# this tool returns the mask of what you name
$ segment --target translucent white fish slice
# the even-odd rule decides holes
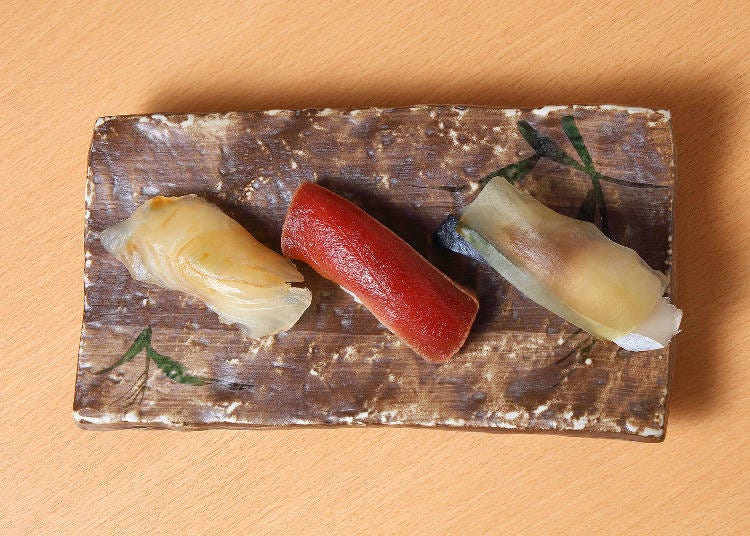
[[[646,351],[664,348],[669,342],[672,337],[678,333],[682,317],[682,311],[670,303],[668,298],[664,297],[657,304],[647,319],[630,333],[613,341],[624,349],[631,351]]]
[[[264,246],[239,224],[214,205],[194,195],[174,198],[157,197],[146,202],[129,218],[104,231],[100,239],[105,249],[126,265],[134,279],[190,294],[204,301],[225,323],[236,324],[250,337],[260,337],[286,330],[293,326],[311,303],[311,293],[307,288],[292,287],[290,283],[304,281],[290,260]]]

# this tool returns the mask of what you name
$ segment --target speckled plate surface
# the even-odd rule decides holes
[[[668,403],[671,349],[641,353],[624,352],[612,343],[597,341],[524,297],[487,266],[440,248],[431,235],[449,213],[456,213],[476,196],[480,179],[500,169],[519,186],[559,212],[604,224],[613,239],[636,250],[653,268],[670,272],[674,170],[669,112],[611,106],[546,107],[535,111],[453,106],[416,106],[392,109],[275,111],[200,115],[109,116],[96,121],[86,188],[85,301],[74,408],[74,419],[85,428],[166,427],[179,428],[352,425],[400,425],[456,427],[470,429],[564,433],[656,441],[664,438]],[[481,310],[464,349],[446,364],[434,366],[417,356],[340,289],[297,262],[313,294],[313,303],[291,331],[260,339],[248,339],[232,326],[224,325],[199,300],[132,280],[125,267],[105,252],[97,239],[103,229],[129,216],[138,205],[154,195],[199,194],[218,204],[262,242],[278,252],[282,221],[293,191],[302,181],[317,181],[355,202],[392,229],[449,276],[477,292]],[[216,380],[200,385],[181,383],[167,377],[143,352],[107,373],[95,374],[118,360],[143,330],[152,327],[151,347],[181,365],[186,373]],[[588,172],[554,156],[553,146],[579,160],[560,123],[565,116],[573,116],[597,171],[613,181],[601,181],[604,203],[591,201],[593,184]]]

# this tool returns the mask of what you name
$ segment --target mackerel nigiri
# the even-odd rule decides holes
[[[459,222],[449,218],[438,232],[438,238],[450,249],[476,258],[476,252],[509,282],[534,301],[591,334],[614,342],[626,350],[635,351],[653,350],[666,346],[679,329],[682,313],[663,296],[668,284],[668,276],[651,268],[635,251],[611,241],[593,224],[559,214],[513,186],[502,176],[490,181],[475,200],[467,206]]]
[[[355,205],[325,188],[312,183],[305,183],[295,192],[284,223],[281,242],[284,255],[307,263],[319,273],[339,285],[366,306],[376,318],[419,354],[430,361],[443,362],[455,354],[465,342],[478,310],[477,299],[437,269],[394,233]]]
[[[293,326],[311,303],[311,293],[308,289],[290,286],[290,282],[302,282],[303,278],[290,261],[261,244],[244,228],[214,205],[194,195],[180,197],[154,197],[139,207],[131,217],[104,231],[100,239],[104,247],[127,267],[134,279],[187,293],[198,298],[219,315],[222,322],[236,324],[250,337],[260,337],[286,330]]]

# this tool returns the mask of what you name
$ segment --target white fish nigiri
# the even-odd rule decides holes
[[[99,238],[104,247],[127,267],[134,279],[190,294],[200,299],[219,316],[222,322],[237,325],[249,337],[260,337],[286,330],[293,326],[311,303],[311,292],[306,288],[293,287],[290,282],[303,282],[303,277],[289,260],[261,244],[244,228],[214,205],[194,195],[180,197],[156,197],[144,203],[127,219],[105,230]]]
[[[669,280],[664,274],[652,269],[632,250],[609,240],[595,225],[559,214],[513,186],[501,176],[489,182],[476,199],[465,210],[456,230],[494,269],[529,298],[572,323],[596,336],[613,341],[625,349],[633,351],[651,350],[664,347],[679,329],[682,313],[663,296]]]

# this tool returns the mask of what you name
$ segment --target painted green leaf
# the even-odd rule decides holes
[[[513,183],[522,181],[526,176],[535,166],[541,157],[537,154],[513,164],[511,164],[501,169],[496,174],[505,178],[508,182]]]
[[[526,121],[519,121],[517,125],[520,132],[523,137],[535,151],[539,155],[553,160],[566,166],[581,170],[586,170],[583,166],[566,153],[556,142],[540,133]]]
[[[526,121],[520,121],[517,124],[521,134],[530,146],[540,155],[544,157],[549,158],[561,164],[574,169],[585,172],[591,175],[594,174],[602,181],[610,182],[628,187],[643,188],[655,188],[657,189],[668,188],[667,185],[652,184],[639,182],[626,179],[619,179],[604,175],[592,170],[594,169],[581,164],[569,155],[555,142],[549,138],[542,135]],[[590,160],[590,155],[583,144],[586,156],[581,156],[583,161]],[[577,151],[580,149],[574,144]],[[578,131],[577,126],[574,130]],[[571,134],[575,133],[571,130]]]
[[[611,238],[608,220],[607,206],[602,188],[597,174],[593,174],[591,177],[593,189],[596,197],[596,205],[598,206],[601,223],[600,227],[605,236]]]
[[[526,176],[535,166],[541,157],[538,153],[532,156],[517,162],[508,165],[484,177],[479,183],[482,186],[494,178],[500,176],[504,177],[509,183],[514,183],[522,181]]]
[[[590,176],[592,183],[592,187],[589,191],[580,212],[584,212],[585,216],[591,216],[591,219],[583,218],[593,222],[595,217],[596,208],[598,207],[600,216],[602,232],[608,237],[610,236],[606,201],[604,195],[601,185],[600,180],[601,175],[596,172],[593,165],[592,159],[579,130],[576,124],[573,116],[568,115],[563,117],[561,121],[563,130],[578,154],[584,164],[586,173]],[[593,204],[589,200],[589,194],[593,195]]]
[[[146,354],[167,377],[172,380],[183,384],[200,386],[211,382],[212,381],[208,378],[188,374],[184,366],[180,363],[166,356],[160,354],[149,346],[146,350]]]
[[[595,222],[596,208],[596,199],[593,186],[588,190],[585,198],[576,216],[576,219],[591,222]]]
[[[579,130],[576,124],[573,116],[568,115],[562,118],[562,126],[563,130],[578,154],[587,170],[592,173],[594,170],[592,159]]]
[[[103,374],[109,372],[130,361],[146,347],[150,345],[152,331],[151,327],[148,327],[141,331],[141,332],[122,357],[110,366],[109,366],[94,373],[97,374]]]

